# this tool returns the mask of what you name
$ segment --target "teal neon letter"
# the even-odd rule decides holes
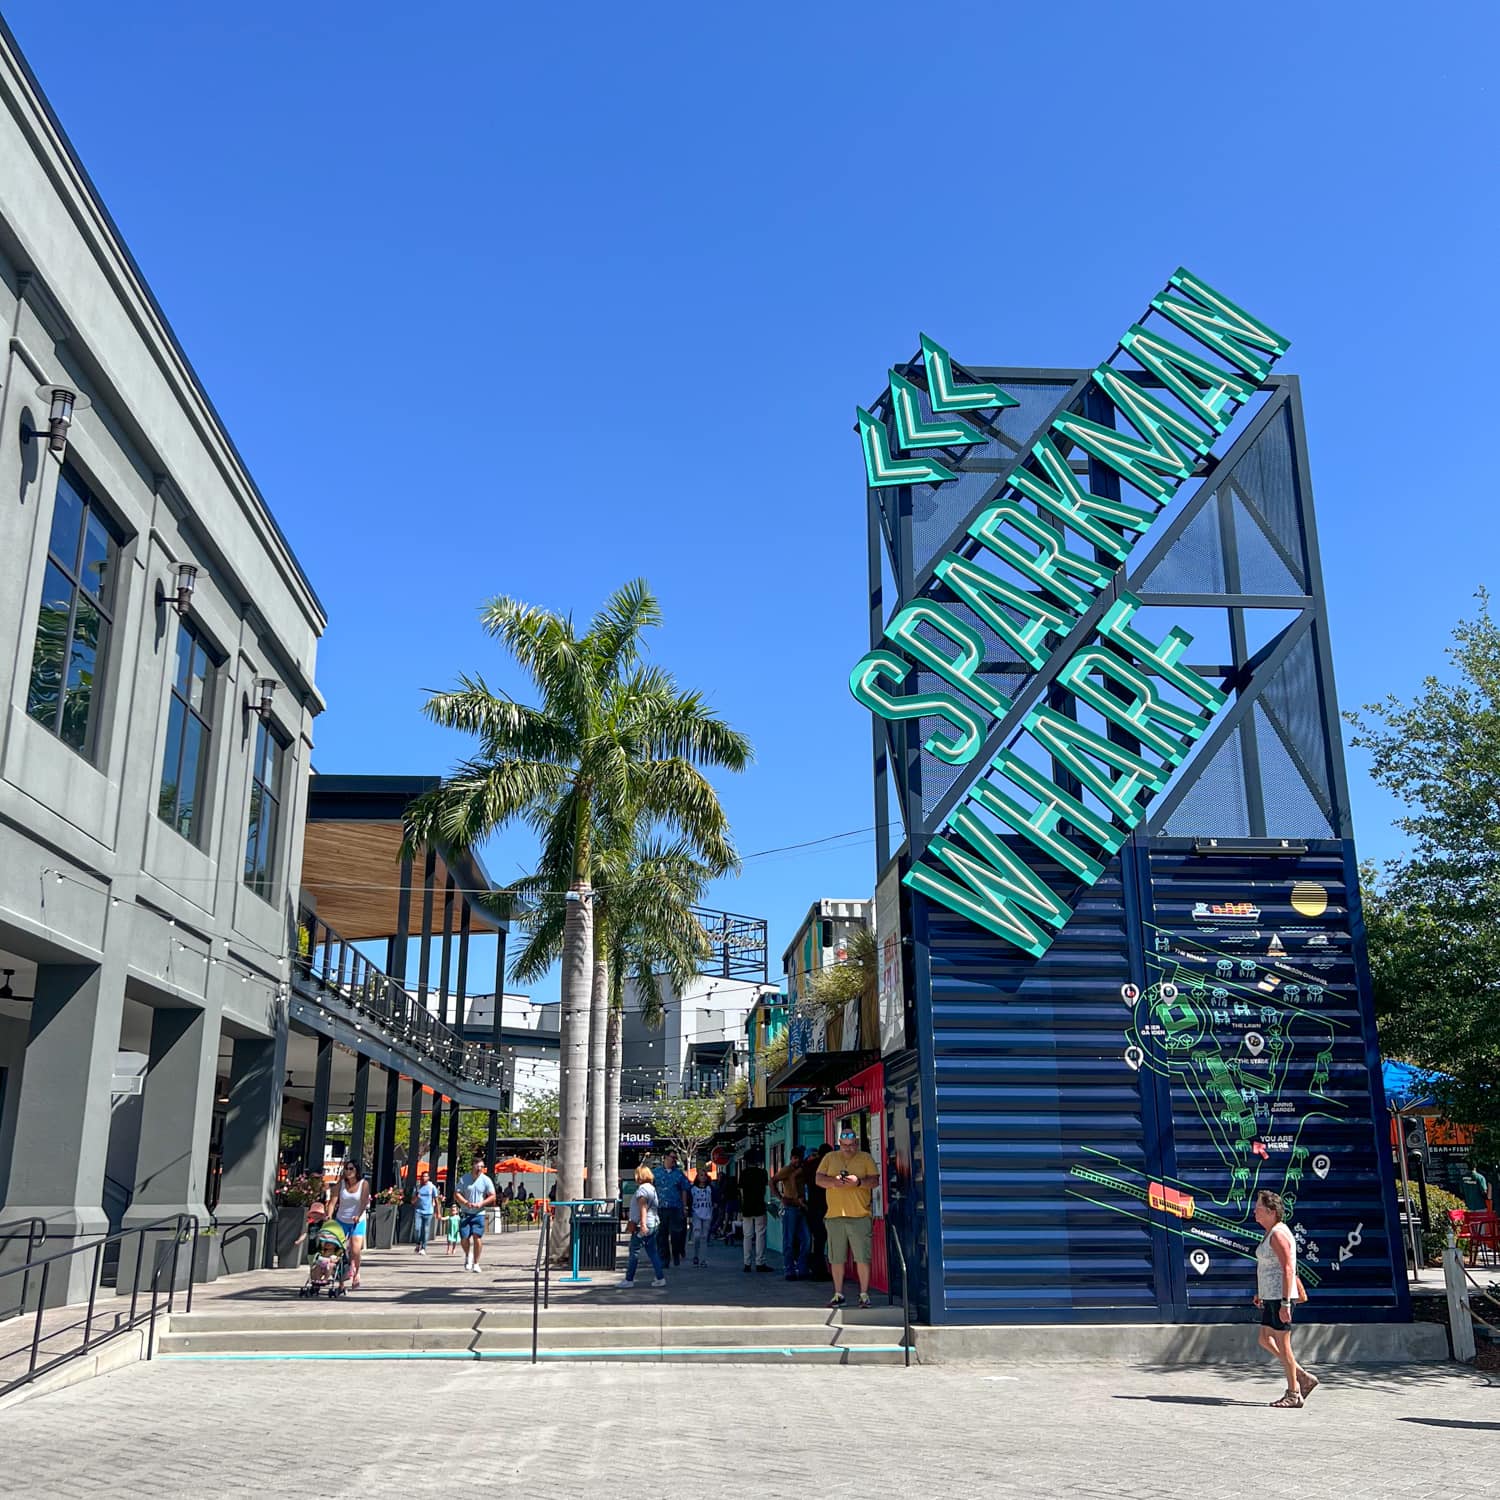
[[[974,758],[983,736],[984,722],[971,707],[944,694],[893,696],[881,684],[881,677],[889,679],[894,687],[901,686],[912,669],[911,664],[892,652],[876,650],[863,657],[851,673],[850,689],[857,701],[887,720],[899,721],[935,716],[949,720],[960,733],[948,738],[935,732],[925,740],[924,748],[947,764],[962,765]]]
[[[969,534],[1031,581],[1061,601],[1069,609],[1082,615],[1092,600],[1065,575],[1083,579],[1095,592],[1108,586],[1113,571],[1065,550],[1056,531],[1019,507],[1013,500],[1004,500],[984,512],[969,529]],[[1002,533],[1007,526],[1034,543],[1035,552]]]
[[[1098,879],[1104,867],[1081,853],[1071,842],[1055,831],[1059,821],[1071,824],[1100,847],[1108,855],[1114,854],[1128,838],[1128,832],[1098,816],[1011,751],[1002,749],[995,757],[982,780],[975,785],[971,796],[988,810],[1025,835],[1066,868],[1091,884]],[[995,780],[1001,776],[1036,798],[1038,806],[1029,814],[1003,792]]]
[[[1137,438],[1069,412],[1054,419],[1052,429],[1072,441],[1121,474],[1130,483],[1163,504],[1170,498],[1181,481],[1192,474],[1193,462],[1174,441],[1174,434],[1200,453],[1210,452],[1214,438],[1191,424],[1108,365],[1095,368],[1094,380],[1141,436]]]
[[[904,607],[885,629],[884,636],[912,657],[926,665],[997,717],[1003,716],[1010,706],[1010,699],[979,678],[984,660],[984,641],[978,632],[936,604],[920,601]],[[947,637],[960,648],[956,656],[947,656],[917,631],[921,623]]]
[[[1034,710],[1025,718],[1025,727],[1040,746],[1058,759],[1130,829],[1139,822],[1144,810],[1136,804],[1143,791],[1159,791],[1167,782],[1171,769],[1156,766],[1047,706]],[[1123,774],[1113,779],[1092,762],[1119,769]]]
[[[1185,302],[1164,291],[1152,300],[1152,307],[1198,341],[1257,381],[1265,378],[1277,358],[1286,352],[1289,342],[1182,267],[1171,278],[1170,285],[1193,299]],[[1267,358],[1250,351],[1265,350]]]
[[[1072,912],[1009,848],[968,809],[961,807],[951,816],[951,827],[973,845],[973,853],[941,836],[933,839],[926,852],[937,857],[964,882],[959,885],[922,864],[915,863],[903,882],[1035,956],[1043,954],[1053,939],[1025,914],[1029,910],[1057,929],[1064,925]]]
[[[1122,347],[1146,369],[1154,374],[1201,420],[1221,435],[1229,424],[1236,404],[1246,402],[1254,392],[1254,385],[1136,324],[1121,339]]]
[[[1150,671],[1169,682],[1186,696],[1213,714],[1227,702],[1226,694],[1180,663],[1183,653],[1194,637],[1177,627],[1172,627],[1161,644],[1153,644],[1137,632],[1131,623],[1142,602],[1131,593],[1122,590],[1117,600],[1109,608],[1099,626],[1100,636],[1137,660]]]
[[[1120,536],[1120,531],[1146,533],[1155,517],[1113,499],[1097,497],[1084,490],[1067,462],[1050,438],[1044,436],[1033,448],[1032,456],[1044,472],[1045,478],[1019,467],[1011,476],[1010,485],[1052,513],[1067,526],[1119,561],[1125,560],[1136,538]]]
[[[1075,622],[1073,617],[1044,602],[1036,596],[953,554],[947,554],[934,568],[935,575],[971,610],[1015,650],[1028,665],[1035,669],[1043,666],[1048,654],[1043,648],[1049,632],[1064,636]],[[1025,623],[1019,627],[1000,605],[1021,613]]]
[[[1185,758],[1190,742],[1200,737],[1209,719],[1163,700],[1153,679],[1101,643],[1080,650],[1058,674],[1058,683],[1175,766]],[[1117,696],[1093,679],[1095,674],[1119,685],[1131,695],[1130,701]],[[1165,725],[1178,733],[1170,733],[1158,726]]]

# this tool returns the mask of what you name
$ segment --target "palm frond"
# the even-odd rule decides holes
[[[662,624],[662,614],[659,603],[643,578],[637,578],[623,585],[613,593],[591,622],[587,638],[598,657],[603,680],[613,681],[638,660],[641,652],[643,631]]]
[[[572,772],[565,766],[528,760],[463,761],[450,776],[409,804],[404,815],[403,852],[409,854],[426,845],[465,853],[514,818],[557,798],[568,784]]]

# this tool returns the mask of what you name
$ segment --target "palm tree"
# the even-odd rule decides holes
[[[626,979],[634,980],[647,1024],[659,1025],[664,1016],[660,980],[667,977],[678,990],[697,972],[712,944],[691,910],[708,880],[725,872],[718,862],[699,859],[692,839],[682,836],[670,843],[643,825],[627,850],[621,843],[622,830],[594,830],[595,866],[592,997],[588,1046],[588,1169],[591,1194],[617,1198],[623,993]],[[566,851],[556,843],[545,846],[537,873],[515,883],[514,894],[533,903],[526,921],[527,940],[514,958],[513,971],[518,979],[533,981],[545,974],[561,953],[566,911],[558,870]]]
[[[563,901],[560,1038],[561,1104],[558,1198],[582,1197],[589,1023],[593,1006],[595,829],[614,842],[644,819],[687,831],[706,859],[724,869],[735,860],[722,808],[700,767],[743,769],[751,757],[749,742],[710,711],[699,694],[680,690],[668,673],[642,664],[644,631],[661,623],[660,607],[643,579],[617,589],[580,635],[571,618],[505,597],[494,598],[480,611],[483,626],[530,676],[541,701],[534,708],[493,692],[482,676],[462,676],[457,691],[431,694],[423,711],[436,723],[477,736],[480,751],[407,809],[405,844],[467,850],[515,819],[525,819],[542,837],[544,860],[553,855]]]
[[[659,1027],[664,1019],[661,979],[666,978],[678,994],[697,973],[711,950],[710,939],[692,911],[707,880],[720,872],[697,858],[683,840],[671,845],[643,839],[638,845],[628,878],[610,902],[608,965],[610,988],[604,1068],[604,1116],[606,1196],[617,1199],[622,1069],[623,992],[627,980],[634,983],[644,1023]]]

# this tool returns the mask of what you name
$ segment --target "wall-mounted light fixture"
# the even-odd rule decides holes
[[[46,435],[49,449],[55,456],[62,457],[66,450],[68,432],[75,415],[90,408],[90,399],[68,384],[46,383],[37,388],[36,395],[48,406],[48,429]],[[23,439],[40,436],[40,434],[23,429]]]
[[[194,564],[180,563],[176,566],[175,579],[175,589],[172,598],[173,607],[179,616],[185,618],[188,613],[196,585],[198,569]],[[156,586],[156,597],[158,606],[168,599],[167,589],[159,580]]]
[[[245,700],[246,713],[253,712],[264,723],[270,724],[273,716],[274,697],[279,684],[276,679],[269,677],[256,678],[255,687],[255,697],[253,701],[247,696]]]
[[[176,574],[175,608],[179,616],[186,616],[195,590],[198,571],[197,567],[188,563],[178,563]]]

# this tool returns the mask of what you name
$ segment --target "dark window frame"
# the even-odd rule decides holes
[[[271,724],[258,719],[255,732],[251,768],[250,805],[247,817],[246,845],[243,877],[245,886],[273,906],[277,898],[276,864],[283,828],[282,818],[286,761],[289,744]],[[272,813],[269,823],[266,814],[268,805]]]
[[[201,851],[207,834],[208,786],[214,751],[214,711],[223,659],[202,631],[189,619],[179,619],[169,697],[166,744],[158,793],[158,818]],[[190,718],[201,726],[200,763],[196,771],[195,794],[190,813],[192,821],[190,831],[182,828],[181,798],[187,738],[184,731]],[[203,710],[194,708],[191,699],[193,668],[200,655],[204,663]],[[181,715],[182,725],[176,736],[177,765],[169,769],[166,759],[173,741],[172,727],[174,716]],[[163,801],[169,782],[168,769],[176,772],[172,784],[176,798],[169,814]],[[183,677],[180,653],[185,642],[189,651],[185,691],[178,685]]]
[[[56,487],[59,491],[65,482],[81,505],[78,533],[71,559],[64,560],[53,551],[51,530],[56,525],[58,496],[54,493],[44,568],[55,567],[69,585],[70,595],[67,623],[62,639],[57,700],[49,719],[38,718],[34,696],[41,625],[39,609],[27,693],[26,715],[90,763],[96,763],[101,743],[100,720],[108,677],[108,661],[113,644],[117,585],[127,540],[123,530],[93,488],[71,464],[62,465]],[[80,599],[86,599],[101,621],[100,640],[95,645],[95,667],[82,743],[77,745],[63,733],[69,698],[67,684],[76,643],[76,632]],[[90,517],[97,518],[106,539],[106,572],[103,589],[96,593],[83,578],[83,562],[87,545]]]

